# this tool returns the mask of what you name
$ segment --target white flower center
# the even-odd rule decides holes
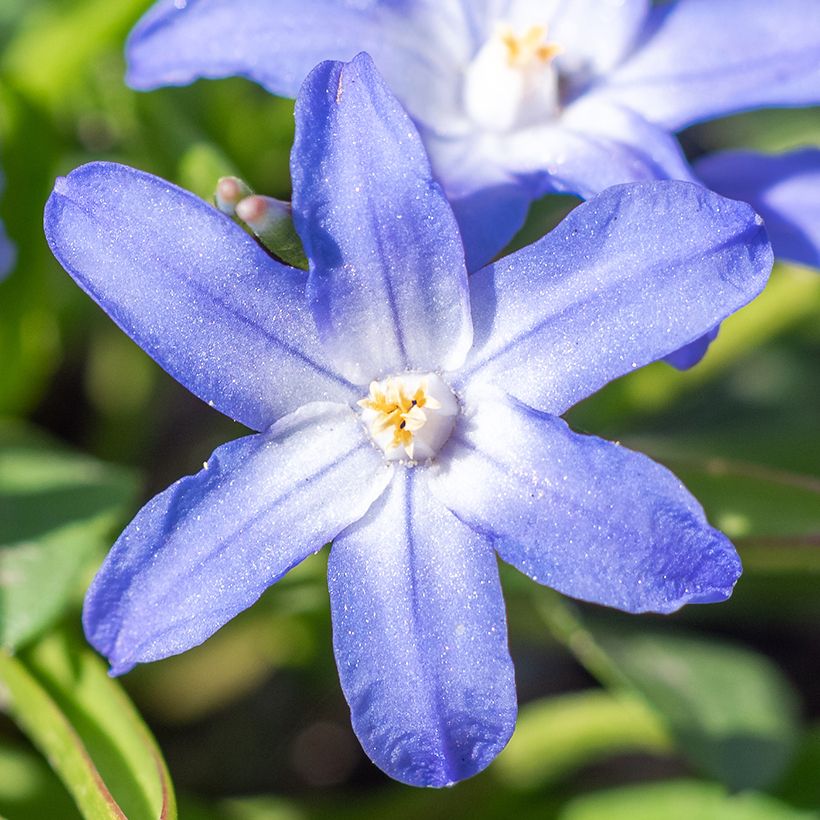
[[[357,402],[362,409],[362,417],[374,441],[384,452],[388,460],[424,461],[433,458],[451,434],[459,411],[458,401],[449,386],[435,373],[407,373],[371,383],[369,396]]]
[[[491,131],[504,132],[555,117],[559,106],[559,76],[553,60],[564,50],[559,45],[547,40],[547,25],[534,25],[518,33],[508,24],[498,24],[494,33],[479,51],[466,71],[464,90],[464,104],[468,114],[474,122]]]

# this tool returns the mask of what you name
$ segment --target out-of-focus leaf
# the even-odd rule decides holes
[[[0,685],[9,711],[19,725],[49,761],[87,820],[124,820],[175,820],[176,810],[172,785],[159,750],[139,715],[118,684],[108,677],[104,665],[80,638],[66,633],[51,633],[38,643],[25,649],[16,657],[0,650]]]
[[[701,146],[713,151],[737,147],[775,153],[793,150],[817,143],[820,130],[820,111],[816,108],[798,108],[794,109],[762,109],[728,117],[694,128]]]
[[[2,69],[26,93],[51,106],[59,104],[64,98],[67,87],[85,75],[85,69],[108,45],[121,42],[130,28],[147,6],[144,0],[120,0],[116,4],[105,0],[81,0],[59,6],[51,4],[38,8],[27,17],[3,56]]]
[[[817,817],[816,813],[797,810],[766,795],[751,793],[729,795],[720,785],[693,781],[675,781],[663,783],[622,788],[579,797],[569,802],[559,816],[559,820],[657,820],[766,820],[811,820]]]
[[[201,141],[193,144],[185,152],[180,160],[177,175],[178,184],[196,194],[207,201],[212,202],[218,179],[223,176],[236,175],[239,171],[219,147],[209,142]]]
[[[515,732],[509,744],[494,763],[492,770],[502,781],[514,786],[526,788],[543,785],[554,781],[576,768],[616,754],[643,752],[661,755],[672,753],[674,746],[659,716],[641,700],[624,696],[616,696],[600,690],[590,691],[555,697],[528,704],[520,709]]]
[[[0,426],[0,644],[11,649],[16,649],[60,617],[88,563],[105,545],[106,537],[135,494],[135,481],[130,473],[60,447],[28,428],[9,423]]]
[[[15,820],[41,820],[52,817],[62,820],[75,820],[80,817],[67,792],[43,760],[30,752],[2,741],[0,745],[0,815]]]
[[[820,807],[820,755],[820,726],[816,726],[806,734],[796,759],[792,767],[779,785],[776,794],[790,803],[807,808],[815,808]]]
[[[243,800],[227,801],[222,804],[221,808],[226,820],[307,820],[309,816],[308,812],[291,802],[282,799],[271,797],[263,797]]]
[[[51,186],[51,162],[57,139],[53,126],[36,107],[5,84],[0,76],[0,163],[6,181],[0,200],[0,216],[10,237],[16,246],[17,264],[0,286],[0,413],[17,413],[31,406],[38,398],[59,359],[60,335],[55,310],[54,263],[43,237],[42,208]]]
[[[525,223],[509,244],[503,251],[503,255],[508,255],[535,242],[544,236],[560,223],[581,201],[578,197],[570,195],[549,195],[533,203],[530,208]]]
[[[265,606],[256,606],[242,613],[204,643],[184,653],[153,664],[140,665],[130,676],[129,685],[148,716],[157,716],[167,723],[186,723],[196,721],[253,691],[278,668],[302,663],[313,655],[313,637],[303,620],[292,616],[272,614]]]
[[[629,683],[661,717],[692,764],[733,788],[765,788],[780,777],[792,758],[798,739],[795,696],[788,682],[766,657],[732,644],[693,636],[649,631],[623,624],[618,628],[592,625],[591,633]]]
[[[796,698],[790,684],[774,664],[764,656],[728,642],[645,627],[632,619],[581,618],[576,607],[551,590],[538,590],[536,607],[554,634],[598,680],[617,693],[624,692],[639,696],[655,711],[691,764],[733,788],[765,788],[777,780],[791,761],[798,741]]]

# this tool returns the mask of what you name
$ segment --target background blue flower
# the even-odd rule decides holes
[[[312,266],[308,274],[277,263],[228,218],[175,186],[120,165],[88,164],[58,182],[46,210],[46,236],[62,265],[128,334],[189,389],[221,411],[261,432],[219,447],[200,473],[180,480],[147,504],[119,539],[87,595],[85,630],[116,672],[187,649],[203,641],[307,555],[333,539],[329,575],[337,665],[359,739],[372,759],[395,778],[418,785],[443,785],[478,772],[497,754],[513,730],[515,694],[494,551],[527,574],[570,595],[632,611],[668,612],[686,603],[722,600],[729,595],[741,567],[728,539],[708,525],[699,505],[667,470],[624,447],[572,433],[557,416],[611,380],[689,343],[761,291],[771,266],[771,251],[758,217],[748,208],[685,182],[618,187],[576,209],[554,233],[468,278],[451,208],[434,180],[418,134],[364,55],[348,65],[324,63],[311,74],[299,98],[292,166],[295,220]],[[357,411],[372,379],[400,386],[420,377],[445,386],[460,403],[451,434],[430,461],[408,464],[376,446]]]
[[[348,59],[361,50],[368,51],[420,129],[437,176],[453,205],[467,249],[468,269],[475,270],[501,250],[522,225],[530,202],[548,192],[566,192],[588,197],[615,183],[656,178],[695,179],[673,133],[695,123],[760,106],[800,106],[820,103],[820,21],[814,0],[678,0],[653,7],[645,0],[606,3],[595,0],[419,0],[410,3],[385,0],[160,0],[133,31],[128,48],[128,80],[136,89],[187,83],[198,77],[247,76],[277,95],[294,96],[305,74],[321,59]],[[805,194],[816,204],[811,175],[788,199],[776,199],[787,215],[806,210],[796,195]],[[752,176],[800,173],[799,154],[786,167],[766,162]],[[820,241],[816,227],[807,235],[817,253]],[[757,162],[747,157],[745,170]]]

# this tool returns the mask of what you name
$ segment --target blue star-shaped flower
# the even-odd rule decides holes
[[[672,133],[697,122],[756,107],[820,104],[820,21],[815,0],[674,0],[653,7],[649,0],[265,0],[159,0],[133,31],[128,47],[129,83],[140,89],[189,82],[198,77],[248,76],[278,95],[294,96],[303,78],[320,59],[346,59],[367,50],[422,133],[435,172],[454,208],[467,250],[468,270],[476,270],[503,248],[523,222],[530,201],[553,190],[589,197],[614,184],[658,178],[696,179]],[[787,220],[802,208],[801,200],[780,198]],[[820,229],[813,224],[808,236],[820,254]],[[800,191],[818,201],[809,179]],[[771,179],[774,164],[761,171]],[[780,233],[772,238],[777,253]]]
[[[539,582],[576,597],[636,612],[669,612],[687,603],[725,600],[741,570],[729,540],[709,526],[699,505],[669,471],[627,448],[571,432],[558,415],[612,379],[663,356],[700,335],[760,292],[772,264],[770,245],[754,211],[690,183],[660,182],[614,188],[578,208],[551,235],[468,278],[456,223],[411,122],[363,54],[350,64],[323,63],[309,76],[297,102],[293,156],[294,216],[311,265],[309,274],[274,261],[235,223],[192,195],[149,175],[115,164],[87,164],[58,182],[46,208],[46,233],[56,256],[81,286],[164,368],[209,404],[259,432],[219,447],[198,474],[182,479],[148,503],[121,535],[88,593],[84,613],[87,636],[119,672],[196,646],[249,605],[288,570],[331,540],[329,579],[336,659],[357,734],[370,757],[391,776],[414,785],[443,786],[481,771],[503,747],[513,730],[516,702],[495,553]]]

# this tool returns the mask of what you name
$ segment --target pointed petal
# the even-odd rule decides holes
[[[460,522],[429,495],[424,468],[398,470],[390,488],[363,519],[336,539],[330,555],[329,576],[335,652],[342,685],[351,709],[354,728],[368,756],[389,775],[410,785],[443,786],[478,773],[500,752],[513,731],[516,709],[513,669],[507,648],[505,616],[495,557],[487,541]]]
[[[473,29],[483,21],[484,14],[459,0],[416,0],[412,3],[383,0],[199,0],[182,3],[175,0],[161,0],[142,18],[130,35],[127,47],[129,85],[138,89],[187,84],[200,77],[244,76],[257,82],[275,94],[294,98],[305,78],[318,63],[327,60],[350,60],[362,50],[371,54],[396,94],[414,117],[434,128],[448,128],[450,119],[457,116],[461,90],[460,71],[474,50]]]
[[[524,224],[530,204],[539,194],[526,175],[505,167],[511,156],[499,147],[496,154],[487,154],[487,148],[496,148],[474,138],[439,137],[425,132],[423,136],[437,178],[442,184],[459,226],[468,272],[477,271],[500,253]]]
[[[366,436],[355,413],[345,406],[321,403],[308,405],[276,423],[267,433],[246,437],[219,447],[198,474],[181,479],[147,504],[118,539],[86,595],[83,624],[89,641],[110,660],[114,674],[124,673],[138,663],[160,659],[194,647],[259,598],[263,591],[308,555],[317,551],[342,529],[360,518],[388,484],[391,472]]]
[[[470,410],[439,459],[442,466],[430,485],[434,493],[462,520],[491,537],[502,558],[535,580],[570,596],[632,612],[671,612],[688,603],[717,602],[729,596],[742,568],[731,542],[707,524],[702,509],[673,474],[644,456],[595,437],[576,435],[558,418],[532,410],[513,400],[474,394],[468,397]]]
[[[554,231],[534,244],[491,265],[470,277],[476,344],[457,380],[491,382],[532,406],[558,415],[618,376],[672,353],[715,327],[725,317],[751,300],[764,286],[772,265],[771,250],[760,220],[748,206],[722,198],[695,184],[679,182],[658,182],[614,187],[574,209]]]
[[[131,338],[189,390],[230,417],[258,430],[266,428],[276,419],[311,400],[351,401],[358,392],[329,364],[320,345],[304,294],[306,274],[275,262],[242,229],[199,198],[156,177],[114,163],[95,163],[83,166],[58,181],[45,209],[45,232],[53,253],[75,280]]]
[[[437,178],[441,181],[459,223],[469,272],[475,271],[495,257],[511,240],[524,223],[529,205],[534,200],[550,192],[570,193],[589,198],[614,185],[626,182],[672,179],[695,180],[675,137],[628,110],[596,99],[579,101],[566,109],[557,124],[530,128],[509,134],[439,138],[427,133],[425,140]]]
[[[127,44],[128,84],[139,89],[150,89],[165,85],[184,85],[200,77],[215,78],[240,75],[257,81],[273,93],[294,97],[305,77],[318,62],[328,59],[350,59],[372,41],[377,17],[365,4],[348,0],[197,0],[181,3],[176,0],[162,0],[151,8],[132,31]]]
[[[752,152],[734,151],[709,155],[698,161],[696,171],[705,185],[725,196],[747,202],[762,216],[776,257],[820,269],[820,148],[807,148],[780,155],[766,155]]]
[[[768,0],[679,0],[653,8],[643,38],[643,45],[607,81],[606,95],[640,113],[648,119],[674,131],[696,122],[760,106],[809,105],[820,103],[820,16],[813,0],[779,0],[774,4]]]
[[[540,190],[573,193],[589,198],[616,184],[663,179],[694,181],[693,173],[676,138],[638,114],[591,95],[580,100],[565,110],[557,126],[522,133],[511,141],[509,154],[521,172],[529,166],[549,173]]]
[[[349,64],[323,63],[308,77],[296,105],[297,131],[292,157],[294,219],[311,262],[309,289],[319,330],[329,354],[349,379],[361,384],[385,375],[409,369],[458,368],[471,344],[471,326],[463,252],[452,210],[431,175],[429,163],[416,130],[377,73],[368,55],[361,55]]]

